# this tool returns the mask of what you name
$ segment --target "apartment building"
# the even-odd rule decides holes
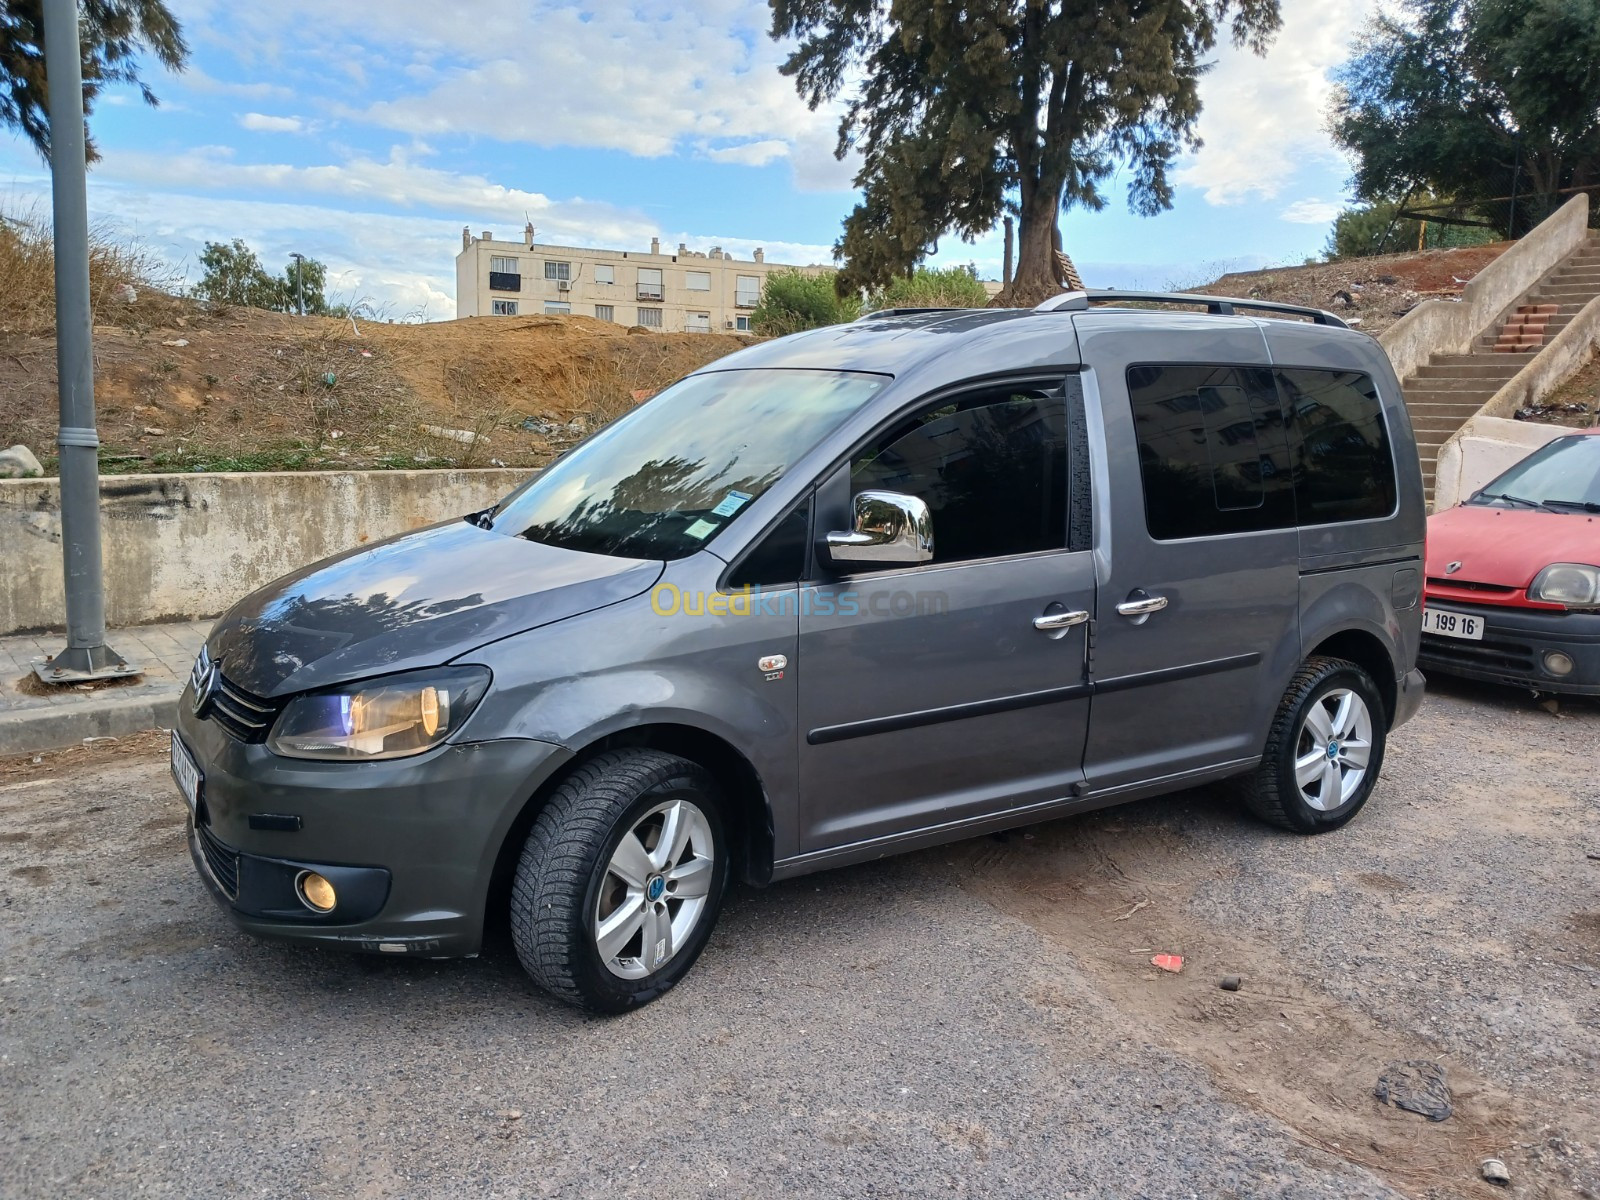
[[[531,223],[519,242],[495,238],[487,231],[476,237],[465,227],[456,264],[458,317],[573,314],[669,332],[714,332],[749,331],[751,312],[759,302],[765,278],[770,272],[795,268],[765,261],[764,250],[756,249],[752,261],[741,261],[718,248],[699,253],[680,243],[675,253],[663,253],[658,239],[653,239],[648,253],[537,244]],[[799,269],[817,272],[825,268],[812,266]]]

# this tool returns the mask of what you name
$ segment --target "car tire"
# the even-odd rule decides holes
[[[1259,768],[1239,781],[1238,790],[1248,810],[1263,820],[1300,834],[1318,834],[1342,827],[1360,811],[1372,793],[1382,767],[1388,724],[1387,710],[1373,681],[1363,668],[1347,660],[1319,656],[1308,659],[1295,674],[1278,707]]]
[[[516,868],[511,901],[511,930],[518,959],[533,980],[552,995],[591,1011],[612,1013],[630,1010],[659,997],[683,978],[705,946],[720,910],[728,876],[728,850],[723,830],[721,793],[709,772],[692,761],[653,749],[623,749],[601,753],[577,767],[558,785],[534,822]]]

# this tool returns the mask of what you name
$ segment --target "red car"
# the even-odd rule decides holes
[[[1460,505],[1428,519],[1424,621],[1420,665],[1434,671],[1561,694],[1600,695],[1600,428],[1561,436],[1529,455]]]

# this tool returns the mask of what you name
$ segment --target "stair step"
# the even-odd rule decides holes
[[[1458,380],[1474,379],[1500,381],[1508,379],[1520,369],[1520,365],[1499,361],[1490,361],[1455,365],[1429,365],[1418,368],[1408,381],[1453,379]],[[1498,356],[1502,359],[1510,356]]]
[[[1408,404],[1416,404],[1421,403],[1462,405],[1479,404],[1499,391],[1502,384],[1470,390],[1440,390],[1415,386],[1403,390]]]
[[[1432,367],[1466,365],[1492,365],[1497,369],[1502,365],[1514,363],[1522,364],[1532,359],[1532,355],[1520,356],[1509,355],[1493,357],[1471,353],[1446,355],[1436,354],[1432,356],[1428,365]]]
[[[1409,390],[1448,393],[1456,395],[1495,391],[1515,374],[1516,370],[1503,370],[1493,374],[1475,374],[1471,376],[1438,376],[1417,374],[1409,379],[1406,386]]]
[[[1481,404],[1459,405],[1449,405],[1426,402],[1407,401],[1406,407],[1414,422],[1420,422],[1426,420],[1453,420],[1460,423],[1471,417],[1481,408]]]

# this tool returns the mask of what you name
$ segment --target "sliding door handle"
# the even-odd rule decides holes
[[[1165,609],[1169,602],[1165,596],[1153,595],[1136,592],[1132,598],[1117,605],[1116,610],[1121,615],[1129,617],[1142,617]]]
[[[1052,632],[1064,630],[1087,622],[1090,618],[1089,612],[1080,610],[1052,613],[1033,618],[1034,629],[1044,632]]]

